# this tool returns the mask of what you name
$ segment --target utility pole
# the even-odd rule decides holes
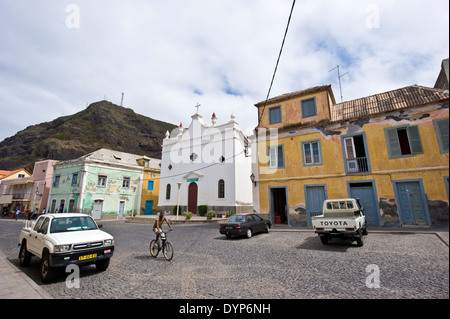
[[[120,106],[123,106],[124,94],[122,91],[121,96],[121,101]]]

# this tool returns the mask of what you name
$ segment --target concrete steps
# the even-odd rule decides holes
[[[226,218],[217,218],[207,219],[207,217],[193,216],[190,220],[186,220],[184,216],[179,216],[179,217],[172,215],[166,215],[166,217],[170,222],[172,224],[205,224],[210,223],[214,224],[219,223],[226,221]],[[126,217],[125,220],[128,223],[153,224],[158,216],[156,215],[140,215],[132,217]]]

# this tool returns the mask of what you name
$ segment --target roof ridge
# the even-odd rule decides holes
[[[288,98],[292,98],[300,95],[312,93],[322,90],[330,89],[331,91],[331,84],[324,84],[326,85],[321,85],[310,87],[306,89],[300,90],[295,91],[281,94],[268,99],[267,98],[267,103],[266,102],[266,100],[261,101],[253,105],[257,107],[258,107],[263,105],[268,104],[287,99]]]

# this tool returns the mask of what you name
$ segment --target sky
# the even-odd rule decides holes
[[[105,99],[119,105],[124,92],[123,106],[148,117],[187,127],[199,103],[199,111],[208,125],[213,111],[218,119],[218,125],[229,121],[233,111],[245,135],[250,135],[257,124],[257,111],[254,104],[265,100],[278,56],[293,0],[177,0],[164,1],[150,0],[0,0],[0,142],[27,127],[81,111],[90,104]],[[449,57],[449,0],[296,0],[270,97],[319,85],[331,84],[337,102],[341,101],[337,70],[329,71],[339,66],[344,101],[380,93],[415,84],[433,87],[439,73],[442,60]]]

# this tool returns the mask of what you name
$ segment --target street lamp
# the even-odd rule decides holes
[[[250,176],[250,178],[252,182],[252,184],[253,182],[256,188],[256,184],[257,184],[255,175],[252,173]]]
[[[177,219],[178,221],[179,211],[179,201],[180,193],[180,189],[182,182],[177,182],[178,187],[177,202]]]

